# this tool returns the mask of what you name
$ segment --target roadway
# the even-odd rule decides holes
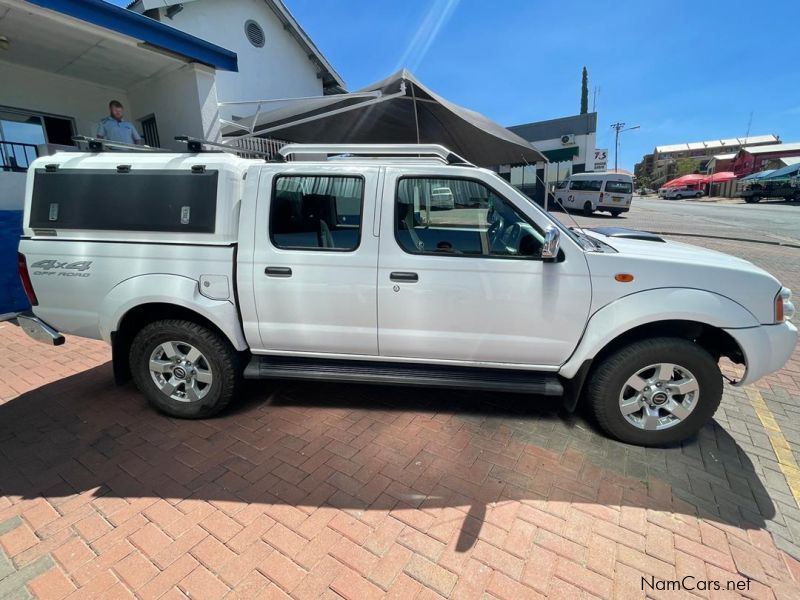
[[[596,213],[591,217],[585,217],[573,212],[572,216],[581,226],[608,226],[612,225],[668,233],[792,244],[800,244],[800,204],[782,201],[764,202],[757,204],[746,204],[740,200],[706,201],[674,200],[634,197],[631,211],[615,219],[606,213]],[[572,221],[562,213],[556,212],[556,216],[570,225]]]

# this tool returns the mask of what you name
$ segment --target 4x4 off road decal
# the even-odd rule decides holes
[[[55,275],[69,277],[89,277],[92,261],[60,261],[52,259],[48,259],[38,261],[32,264],[30,268],[34,275]]]

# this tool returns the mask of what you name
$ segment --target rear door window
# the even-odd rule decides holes
[[[270,234],[273,245],[278,248],[292,250],[354,251],[360,242],[363,208],[364,178],[352,176],[276,176],[274,185],[270,213]]]
[[[606,192],[615,193],[622,193],[627,194],[632,193],[632,185],[630,182],[610,181],[606,181]]]

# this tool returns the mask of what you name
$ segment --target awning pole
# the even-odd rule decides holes
[[[410,82],[414,110],[416,133],[416,143],[419,144],[420,142],[419,124],[418,119],[417,105],[414,86],[413,82]]]
[[[547,163],[545,163],[544,168],[544,191],[545,195],[544,200],[544,208],[545,212],[548,212],[549,197],[548,182],[548,174]]]

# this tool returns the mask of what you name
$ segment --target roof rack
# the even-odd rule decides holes
[[[280,149],[279,153],[285,158],[292,155],[326,154],[362,156],[383,156],[417,158],[423,156],[434,156],[449,164],[456,164],[474,166],[465,159],[441,145],[435,144],[288,144]]]
[[[189,136],[176,136],[174,140],[187,144],[187,150],[192,153],[199,153],[204,152],[203,146],[208,146],[219,151],[225,151],[235,153],[242,153],[262,157],[269,160],[275,158],[271,153],[247,148],[236,147],[231,145],[198,138],[194,138]],[[283,157],[279,157],[279,161],[283,162]]]
[[[170,151],[162,148],[143,145],[136,145],[99,138],[79,135],[70,138],[78,144],[86,144],[89,152],[103,152],[109,150],[116,150],[121,149],[129,151],[142,152],[168,152]]]

